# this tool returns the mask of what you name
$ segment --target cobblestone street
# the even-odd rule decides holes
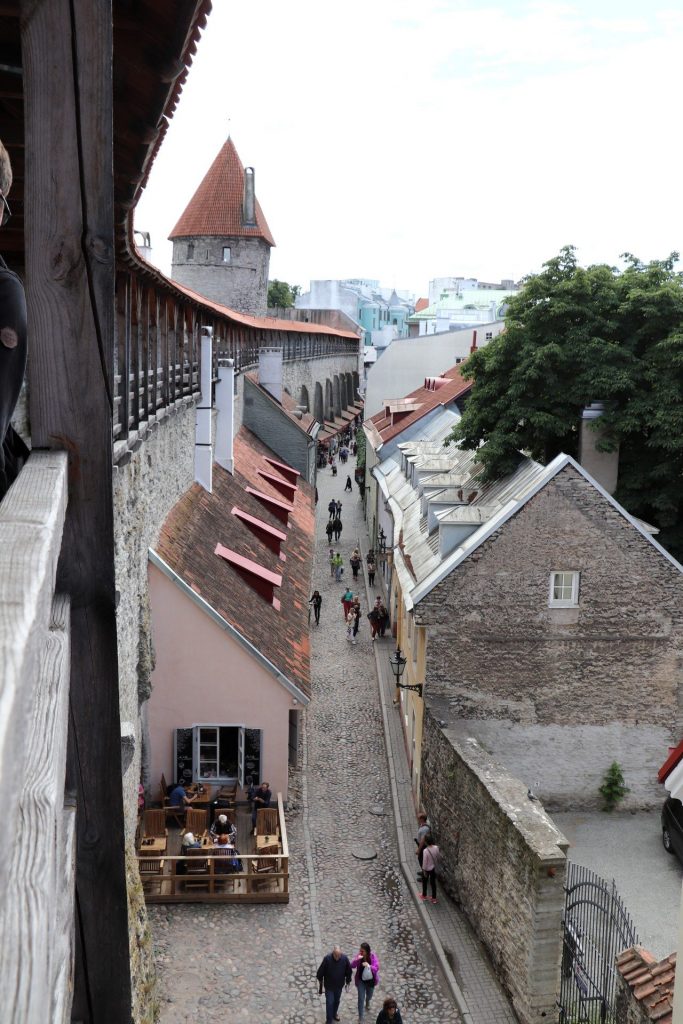
[[[303,763],[293,780],[287,822],[290,850],[290,901],[288,905],[151,906],[149,912],[157,957],[163,1022],[240,1020],[319,1024],[325,1021],[324,999],[318,996],[315,974],[322,955],[338,943],[348,955],[355,955],[360,941],[368,941],[379,957],[381,979],[366,1020],[373,1024],[386,993],[396,994],[405,1024],[461,1021],[399,867],[375,663],[367,618],[367,600],[362,579],[354,588],[348,559],[353,548],[366,531],[357,489],[343,493],[347,470],[353,476],[352,460],[334,479],[327,468],[319,473],[316,549],[312,589],[318,587],[323,597],[320,627],[312,626],[312,701],[304,724]],[[328,502],[332,496],[343,501],[343,534],[338,548],[344,557],[344,584],[330,580],[325,529]],[[340,599],[345,583],[360,595],[363,612],[357,646],[347,642]],[[346,1023],[358,1020],[354,986],[341,1002],[340,1015]],[[362,847],[376,851],[376,858],[362,861],[353,856]],[[391,641],[378,642],[389,656]]]

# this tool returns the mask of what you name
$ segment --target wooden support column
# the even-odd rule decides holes
[[[114,261],[112,87],[112,0],[21,0],[26,139],[25,233],[31,374],[30,394],[32,439],[35,448],[65,448],[69,457],[69,497],[57,586],[71,601],[70,755],[69,776],[75,787],[77,803],[76,927],[82,951],[74,997],[74,1017],[90,1024],[123,1024],[132,1018],[121,771],[121,751],[115,606],[112,480],[112,412],[114,320]]]

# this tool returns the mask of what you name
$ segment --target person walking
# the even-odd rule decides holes
[[[332,544],[333,526],[333,521],[331,518],[327,523],[325,529],[327,536],[328,544]]]
[[[320,621],[320,613],[322,602],[322,598],[318,590],[315,590],[308,603],[313,605],[313,609],[316,625],[319,625]]]
[[[332,546],[330,546],[328,555],[328,559],[330,567],[330,572],[331,578],[335,579],[336,571],[335,554],[334,550]]]
[[[343,529],[342,523],[338,515],[333,522],[333,529],[335,542],[338,543],[341,534]]]
[[[336,517],[336,499],[331,499],[328,505],[329,519],[332,520]]]
[[[339,946],[335,946],[332,951],[323,958],[316,975],[319,987],[319,994],[323,993],[324,987],[326,1006],[326,1024],[333,1024],[333,1021],[339,1021],[339,1008],[342,992],[344,988],[348,991],[352,977],[352,970],[349,958],[344,954]]]
[[[345,486],[344,491],[347,492],[351,492],[352,490],[352,483],[350,475],[347,475],[346,483]]]
[[[335,579],[338,583],[341,581],[343,572],[343,560],[341,554],[337,551],[335,555],[333,560],[334,564],[334,569]]]
[[[342,512],[342,504],[341,500],[337,500],[336,505],[336,516],[341,522]]]
[[[384,1001],[382,1009],[378,1015],[375,1024],[403,1024],[401,1014],[394,996],[388,996]]]
[[[353,637],[354,641],[358,635],[361,613],[360,601],[356,596],[352,609],[354,616]]]
[[[379,982],[379,961],[367,942],[361,942],[359,952],[351,962],[351,967],[356,970],[355,981],[358,998],[358,1010],[359,1024],[363,1022],[365,1010],[370,1010],[370,1004],[375,987]]]
[[[380,602],[379,609],[378,607],[379,615],[378,628],[380,637],[384,638],[389,622],[389,614],[383,602]]]
[[[427,902],[427,887],[429,882],[431,889],[431,904],[437,904],[436,891],[436,872],[441,860],[441,855],[438,846],[434,841],[434,837],[431,834],[425,837],[422,862],[422,892],[419,897],[422,902]]]
[[[347,641],[355,645],[357,642],[354,638],[353,634],[353,630],[355,619],[354,611],[350,609],[346,617],[346,635]]]
[[[370,588],[374,587],[375,574],[376,570],[376,565],[374,552],[371,548],[366,557],[366,565],[368,577],[368,584]]]
[[[368,618],[370,622],[371,630],[371,638],[372,642],[375,642],[378,633],[379,613],[377,606],[375,605],[368,614]]]
[[[353,604],[354,596],[348,586],[341,598],[341,602],[343,605],[343,609],[344,621],[346,621]]]
[[[360,554],[357,548],[355,548],[350,558],[350,563],[354,580],[358,580],[358,574],[361,564],[361,559]]]

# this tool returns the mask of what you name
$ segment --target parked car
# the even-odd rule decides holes
[[[661,814],[662,836],[663,845],[668,852],[677,856],[683,864],[683,805],[680,800],[669,796],[665,802]]]

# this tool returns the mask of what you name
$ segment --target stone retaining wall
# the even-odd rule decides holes
[[[561,924],[568,843],[538,802],[529,798],[526,785],[511,776],[472,740],[460,740],[439,723],[446,709],[431,699],[425,711],[421,777],[422,799],[443,856],[442,885],[458,900],[490,956],[497,975],[512,1001],[521,1024],[534,1024],[555,1019],[561,951]]]

